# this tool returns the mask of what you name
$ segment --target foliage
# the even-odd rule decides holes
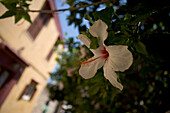
[[[9,17],[14,16],[15,16],[15,23],[16,23],[23,18],[24,19],[31,23],[32,23],[29,15],[28,12],[22,11],[18,11],[20,10],[29,9],[29,4],[30,6],[29,2],[33,1],[31,0],[0,0],[0,4],[1,2],[7,9],[7,11],[3,14],[0,16],[0,19]]]
[[[64,89],[60,89],[59,85],[47,85],[50,92],[50,97],[52,100],[56,99],[61,102],[65,100],[74,107],[69,111],[77,113],[114,113],[118,112],[127,113],[142,113],[146,112],[151,113],[161,113],[170,110],[169,96],[170,94],[170,68],[170,56],[168,52],[170,38],[170,8],[168,0],[156,1],[150,0],[152,1],[145,0],[139,1],[127,0],[127,3],[123,3],[124,0],[114,0],[111,2],[104,5],[106,6],[103,10],[99,10],[100,5],[92,6],[78,10],[70,11],[70,14],[67,18],[69,22],[69,25],[73,24],[78,27],[80,32],[87,35],[91,41],[90,47],[94,49],[98,48],[97,41],[89,32],[85,24],[83,24],[84,19],[89,19],[89,25],[92,25],[96,20],[101,19],[108,25],[108,37],[105,41],[105,45],[127,45],[129,50],[133,53],[133,57],[134,59],[133,64],[130,69],[124,72],[117,72],[119,80],[124,87],[123,91],[120,91],[112,86],[104,77],[102,68],[98,70],[97,74],[92,79],[86,80],[81,78],[78,72],[78,70],[74,72],[72,76],[68,76],[67,70],[79,67],[76,62],[92,57],[92,54],[87,48],[86,51],[88,55],[84,58],[80,60],[80,44],[76,42],[71,38],[65,43],[65,47],[67,47],[69,51],[62,53],[61,58],[56,58],[60,66],[56,72],[50,74],[52,78],[64,84]],[[0,0],[1,3],[5,5],[8,10],[0,18],[15,16],[15,22],[18,22],[21,18],[25,18],[26,20],[30,21],[29,13],[15,11],[12,9],[28,9],[29,3],[28,5],[29,0]],[[87,4],[96,2],[99,0],[67,0],[67,3],[72,7],[78,7]]]
[[[67,100],[69,104],[73,105],[72,112],[91,113],[115,112],[127,112],[125,111],[134,112],[160,112],[168,110],[169,104],[168,105],[169,94],[168,89],[169,84],[168,82],[170,79],[168,71],[157,63],[156,59],[138,55],[135,56],[135,60],[133,66],[129,70],[124,73],[117,73],[119,76],[121,81],[124,86],[124,90],[122,92],[115,88],[104,78],[102,69],[98,70],[98,72],[94,78],[87,80],[81,78],[78,73],[78,69],[70,78],[68,75],[67,70],[77,67],[76,63],[79,59],[80,53],[79,43],[75,43],[71,38],[66,44],[68,45],[69,51],[62,53],[61,57],[59,58],[58,63],[60,64],[60,68],[55,73],[51,73],[51,77],[59,82],[62,81],[64,84],[64,90],[59,90],[58,85],[48,85],[49,90],[51,95],[49,96],[52,100],[56,99],[60,101]],[[89,57],[93,55],[87,51]]]
[[[55,97],[50,97],[53,99],[63,100],[67,100],[69,104],[73,105],[73,107],[70,111],[77,113],[113,113],[117,112],[142,113],[146,112],[153,113],[160,113],[168,111],[170,108],[169,99],[170,99],[168,95],[170,95],[169,90],[170,83],[169,82],[170,78],[169,69],[170,63],[168,59],[170,57],[168,53],[168,47],[170,27],[169,28],[170,23],[168,20],[170,19],[169,12],[169,8],[166,3],[166,1],[158,4],[155,0],[153,3],[151,3],[155,5],[150,6],[150,1],[137,2],[139,1],[133,2],[129,0],[123,6],[119,0],[113,3],[107,4],[105,9],[98,11],[97,10],[99,6],[94,6],[89,8],[81,9],[83,10],[70,11],[71,13],[68,17],[69,25],[74,23],[78,27],[80,32],[86,35],[90,38],[91,42],[90,47],[94,49],[98,47],[97,42],[93,36],[89,33],[86,26],[82,24],[84,18],[89,20],[89,24],[92,25],[94,21],[100,19],[104,21],[108,26],[108,37],[105,41],[105,45],[127,45],[133,54],[134,62],[130,69],[125,72],[117,72],[120,81],[124,87],[123,91],[120,91],[112,86],[104,77],[102,68],[98,70],[97,74],[93,78],[88,80],[82,79],[78,73],[78,69],[71,77],[67,76],[68,75],[67,70],[71,68],[75,68],[75,62],[79,61],[78,54],[80,57],[80,54],[78,46],[75,46],[74,41],[68,44],[74,45],[72,47],[76,52],[69,51],[67,56],[62,54],[62,59],[59,60],[60,67],[56,73],[52,73],[51,76],[55,76],[57,81],[63,81],[64,85],[64,89],[61,91],[52,90],[54,91],[50,93],[55,95]],[[76,6],[82,3],[95,2],[93,1],[80,1],[69,4],[72,6]],[[93,56],[88,50],[88,57]],[[50,89],[57,86],[50,86],[49,90]],[[61,97],[59,92],[63,92]],[[78,17],[75,15],[81,15]],[[75,58],[74,60],[71,58]]]

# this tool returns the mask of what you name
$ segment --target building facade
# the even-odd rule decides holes
[[[47,113],[55,113],[56,107],[57,109],[58,101],[57,100],[51,101],[49,101],[49,92],[47,88],[45,88],[41,94],[36,104],[35,105],[33,110],[32,113],[42,113],[42,111],[43,111],[45,107],[47,102],[48,102],[48,106],[47,104],[48,108],[46,112]]]
[[[57,41],[58,40],[63,40],[61,29],[57,13],[52,14],[36,13],[29,13],[31,17],[33,23],[31,24],[26,21],[22,20],[15,24],[14,23],[14,17],[6,18],[0,20],[0,113],[31,113],[33,108],[45,86],[46,86],[46,80],[49,76],[48,73],[52,71],[56,63],[55,58],[58,55],[55,53],[53,48]],[[48,9],[50,10],[55,9],[55,5],[54,0],[41,0],[41,2],[38,0],[33,0],[30,6],[30,9]],[[0,16],[6,11],[6,8],[0,3]]]

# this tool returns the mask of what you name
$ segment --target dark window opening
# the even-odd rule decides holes
[[[56,48],[58,48],[58,47],[61,48],[61,46],[64,47],[63,43],[64,44],[63,41],[60,40],[60,37],[58,37],[58,40],[55,43],[53,47],[47,56],[46,59],[48,61],[50,60],[51,57],[55,50],[56,50]],[[62,44],[62,45],[61,45]],[[59,46],[60,46],[60,47]]]
[[[37,83],[37,81],[36,83],[33,79],[30,84],[26,86],[23,92],[20,97],[20,99],[28,101],[30,101],[33,97],[37,89],[36,90]]]
[[[27,31],[30,36],[34,41],[41,30],[43,26],[47,24],[49,20],[52,15],[53,14],[41,13],[36,17],[36,18],[28,29]],[[43,10],[50,10],[51,9],[49,4],[50,3],[46,2],[42,9]]]
[[[13,87],[18,81],[24,70],[27,65],[28,67],[28,64],[18,55],[4,42],[1,42],[0,45],[0,106],[1,106],[10,92]]]
[[[54,46],[49,53],[46,58],[47,61],[49,61],[51,57],[55,50],[55,49],[58,45],[60,41],[60,37],[59,36],[57,40],[54,45]]]
[[[7,82],[7,81],[10,77],[11,76],[11,72],[9,70],[4,68],[5,67],[0,66],[0,88],[4,87]]]
[[[47,61],[49,61],[51,57],[54,52],[54,48],[52,49],[51,50],[46,58]]]
[[[56,42],[55,41],[54,47],[56,47],[61,43],[63,42],[59,39],[61,38],[59,36]]]

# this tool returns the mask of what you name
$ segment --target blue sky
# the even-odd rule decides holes
[[[69,14],[70,14],[69,11],[65,11],[63,12],[58,12],[59,17],[60,21],[60,25],[61,25],[64,38],[73,37],[78,40],[76,37],[79,35],[78,28],[75,28],[73,24],[69,26],[68,25],[68,20],[66,19]],[[69,8],[69,5],[65,4],[62,3],[66,0],[56,0],[56,3],[57,9],[64,9]],[[67,36],[64,35],[66,31],[67,35]]]
[[[59,17],[60,21],[60,24],[62,29],[63,35],[64,37],[65,39],[70,37],[74,37],[75,41],[79,41],[80,40],[76,37],[80,34],[77,27],[75,29],[74,24],[70,25],[68,25],[68,20],[66,19],[69,14],[70,16],[70,12],[69,11],[65,11],[63,12],[58,12]],[[70,8],[68,4],[63,2],[67,1],[65,0],[55,0],[57,8],[58,9],[65,9]],[[89,28],[90,26],[86,23],[88,23],[88,21],[84,19],[83,18],[83,23],[81,23],[85,25]],[[101,3],[100,8],[97,9],[99,10],[106,8],[104,7],[106,6],[102,4]],[[66,32],[67,34],[67,36],[64,35]]]

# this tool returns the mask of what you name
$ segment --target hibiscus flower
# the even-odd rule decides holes
[[[120,45],[112,45],[106,46],[104,43],[108,35],[107,29],[108,27],[103,21],[99,19],[89,28],[89,31],[92,36],[97,38],[99,46],[97,49],[90,49],[94,55],[94,56],[86,61],[82,62],[81,66],[79,70],[79,74],[84,78],[87,79],[91,78],[96,74],[97,70],[103,66],[104,73],[104,77],[109,80],[111,84],[115,87],[120,89],[121,91],[123,88],[123,87],[117,80],[117,75],[115,71],[120,71],[122,72],[128,69],[131,65],[133,61],[132,53],[128,50],[128,46]],[[91,40],[85,35],[81,34],[78,37],[89,49],[90,47]]]

